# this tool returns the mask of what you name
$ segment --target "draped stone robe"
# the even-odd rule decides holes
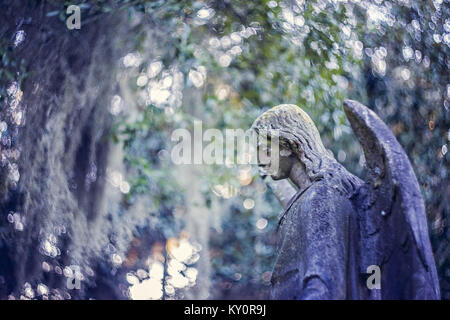
[[[270,299],[362,299],[356,259],[356,218],[356,214],[348,195],[337,186],[335,178],[331,180],[327,179],[316,181],[307,187],[299,190],[290,201],[287,207],[280,217],[278,232],[279,239],[278,256],[273,271],[271,281],[272,286],[270,295]]]

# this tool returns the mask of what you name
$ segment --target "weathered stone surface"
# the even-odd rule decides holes
[[[349,172],[325,151],[316,128],[309,117],[298,107],[291,105],[280,105],[266,112],[255,121],[253,127],[256,131],[279,130],[281,144],[292,150],[296,159],[280,157],[280,161],[293,162],[289,176],[275,175],[277,179],[289,178],[299,189],[289,202],[280,217],[279,226],[279,249],[272,277],[271,299],[439,299],[440,295],[436,271],[430,244],[423,201],[417,181],[408,158],[390,130],[371,110],[356,101],[345,101],[344,108],[354,131],[364,150],[367,164],[367,182],[363,181]],[[367,285],[367,268],[374,265],[381,269],[381,289],[369,289]],[[279,197],[289,192],[285,187],[272,189]]]

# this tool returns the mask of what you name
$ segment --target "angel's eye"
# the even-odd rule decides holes
[[[280,150],[280,156],[287,157],[291,155],[292,153],[293,152],[289,149],[286,149],[284,148]]]

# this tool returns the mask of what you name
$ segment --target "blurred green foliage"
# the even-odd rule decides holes
[[[440,277],[443,298],[450,299],[450,241],[448,196],[449,140],[449,66],[450,25],[448,1],[371,0],[351,1],[316,0],[306,1],[167,1],[84,1],[82,9],[87,21],[120,10],[127,10],[131,21],[135,24],[135,54],[146,58],[131,68],[129,84],[140,110],[136,117],[120,116],[113,137],[124,144],[125,162],[129,167],[132,188],[125,201],[131,203],[141,196],[151,196],[162,222],[160,228],[171,229],[170,234],[176,234],[173,211],[185,201],[171,164],[162,160],[161,152],[170,150],[170,133],[177,127],[191,128],[193,119],[200,119],[208,128],[248,128],[256,117],[266,109],[281,103],[297,104],[310,114],[317,125],[326,145],[349,170],[364,177],[364,160],[359,146],[352,133],[342,108],[343,98],[356,99],[368,105],[389,125],[410,157],[425,198],[433,246]],[[219,200],[228,211],[221,219],[220,227],[212,230],[210,244],[214,298],[265,297],[274,254],[274,229],[280,208],[268,191],[259,201],[265,202],[264,209],[244,209],[241,204],[243,199],[256,196],[261,185],[254,172],[252,184],[242,186],[237,178],[238,168],[211,166],[200,178],[203,182],[204,207],[210,206],[214,185],[227,183],[239,189],[235,198]],[[166,76],[178,72],[182,75],[181,96],[179,100],[165,99],[157,104],[145,97],[151,84],[139,85],[138,78],[147,72],[153,62],[162,62],[162,69],[145,81],[163,81]],[[270,222],[262,231],[255,227],[255,219],[263,217]],[[151,34],[152,54],[148,53],[148,34]],[[49,16],[64,16],[64,12],[48,12]]]

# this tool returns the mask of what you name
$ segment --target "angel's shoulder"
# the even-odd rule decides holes
[[[337,198],[341,198],[340,192],[338,190],[333,184],[325,180],[320,180],[312,183],[302,196],[303,200],[314,201],[322,201],[326,199],[330,199],[330,197]]]
[[[325,180],[321,180],[313,183],[303,194],[298,204],[298,210],[304,213],[321,211],[320,212],[328,211],[326,212],[349,212],[353,211],[352,203],[339,189],[339,188]]]

